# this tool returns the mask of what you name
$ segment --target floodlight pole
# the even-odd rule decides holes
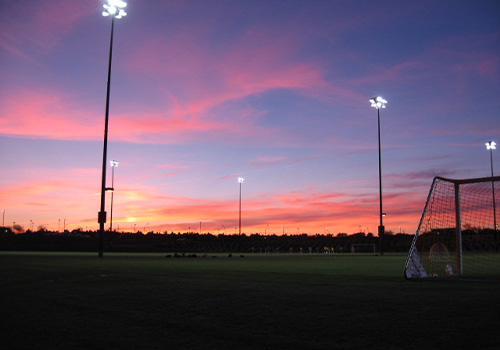
[[[383,254],[383,244],[385,232],[385,229],[383,225],[383,221],[382,192],[382,181],[381,158],[381,147],[380,124],[380,108],[377,108],[378,122],[378,137],[379,159],[379,208],[380,206],[379,215],[380,221],[379,225],[378,232],[380,243],[380,252],[382,256]]]
[[[99,240],[98,255],[101,259],[103,257],[104,235],[104,225],[106,221],[105,203],[106,181],[106,168],[107,146],[108,132],[109,110],[110,88],[112,58],[114,24],[115,18],[121,18],[127,15],[124,9],[127,5],[125,1],[121,0],[108,0],[103,6],[104,10],[101,14],[106,17],[111,16],[111,26],[110,45],[108,67],[108,72],[107,87],[106,100],[105,123],[103,150],[102,171],[101,194],[101,201],[100,210],[98,214],[99,232]]]
[[[494,177],[493,164],[493,150],[496,149],[496,144],[494,141],[490,141],[486,144],[487,150],[491,151],[490,152],[490,157],[491,175],[492,179]],[[492,181],[492,185],[493,203],[493,208],[494,224],[494,228],[495,232],[497,230],[496,211],[496,202],[494,181]]]
[[[101,200],[100,211],[98,215],[99,229],[99,251],[98,255],[101,259],[103,257],[104,235],[104,225],[106,221],[105,202],[106,181],[107,151],[108,130],[109,112],[110,84],[112,61],[113,37],[115,16],[111,16],[111,31],[110,46],[109,55],[108,70],[107,87],[106,100],[105,119],[104,140],[103,147],[102,170],[101,195]]]
[[[383,224],[382,196],[382,184],[381,149],[380,123],[380,109],[385,107],[386,101],[381,96],[370,99],[371,106],[377,108],[378,134],[378,142],[379,178],[379,221],[380,219],[378,230],[379,241],[380,247],[380,252],[383,256],[383,245],[385,232],[385,228]]]
[[[239,179],[238,177],[239,187],[239,235],[241,235],[241,198],[242,188],[242,184],[244,180],[244,178],[240,177]]]
[[[109,231],[112,232],[113,230],[112,226],[113,224],[113,210],[114,190],[114,170],[119,164],[119,162],[112,160],[110,163],[110,164],[112,168],[112,182],[111,189],[112,187],[111,197],[110,216],[110,226]]]

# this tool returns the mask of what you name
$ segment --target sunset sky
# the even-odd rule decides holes
[[[460,178],[491,176],[490,155],[484,144],[492,139],[500,143],[500,1],[462,1],[206,0],[128,0],[127,16],[115,22],[110,108],[108,159],[121,162],[115,170],[113,227],[121,230],[188,231],[205,232],[233,234],[238,225],[239,177],[246,178],[242,186],[242,232],[272,234],[377,232],[379,210],[377,112],[368,101],[379,94],[389,102],[381,112],[382,169],[386,231],[415,233],[433,176]],[[101,16],[103,0],[0,0],[0,204],[8,227],[15,222],[27,229],[41,225],[53,229],[98,229],[106,89],[111,19]],[[500,149],[492,153],[496,176],[500,171]],[[108,186],[111,186],[111,170],[108,166]],[[110,201],[107,196],[108,223]]]

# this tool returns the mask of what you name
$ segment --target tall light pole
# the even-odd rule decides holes
[[[108,129],[109,111],[110,85],[111,72],[112,54],[113,42],[114,22],[115,18],[119,19],[126,15],[124,9],[127,5],[125,1],[119,0],[108,0],[103,6],[104,9],[102,15],[106,17],[111,16],[111,28],[110,45],[108,67],[107,89],[106,98],[105,123],[103,151],[102,170],[101,197],[100,212],[98,213],[99,233],[99,250],[98,255],[101,259],[103,257],[104,235],[104,225],[106,221],[105,203],[106,179],[106,166]]]
[[[380,208],[379,213],[379,220],[380,220],[378,229],[378,233],[380,244],[380,252],[383,256],[383,243],[385,231],[383,224],[382,196],[382,180],[381,159],[381,155],[380,120],[380,109],[385,108],[386,100],[379,96],[372,99],[370,99],[371,106],[377,109],[378,125],[378,133],[379,167],[379,204]]]
[[[490,151],[490,156],[491,174],[492,179],[494,175],[493,168],[493,152],[496,148],[496,142],[492,141],[488,141],[490,142],[485,143],[486,147],[486,149]],[[494,181],[492,181],[493,204],[494,225],[494,230],[497,230],[496,213],[495,189],[494,185]]]
[[[111,159],[110,164],[112,168],[112,184],[111,188],[112,188],[111,194],[111,198],[110,217],[110,229],[109,227],[110,232],[112,232],[113,216],[113,210],[114,190],[114,170],[119,164],[119,162]]]
[[[243,183],[245,179],[241,177],[238,178],[239,186],[239,235],[241,235],[241,199],[242,187],[242,183]]]

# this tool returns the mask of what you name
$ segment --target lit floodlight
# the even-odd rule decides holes
[[[496,149],[496,142],[492,141],[488,141],[490,142],[485,143],[487,150],[492,150]]]
[[[386,100],[379,96],[378,97],[371,99],[370,100],[371,106],[377,109],[384,108],[385,108],[385,104],[388,102]]]
[[[239,183],[243,183],[245,179],[241,177],[239,177],[238,180]]]
[[[114,160],[111,160],[110,163],[111,167],[117,167],[119,164],[119,162]]]
[[[127,15],[127,14],[124,9],[127,5],[128,4],[124,1],[120,0],[108,0],[103,6],[104,10],[101,14],[106,17],[111,15],[118,19],[122,18],[122,17]]]

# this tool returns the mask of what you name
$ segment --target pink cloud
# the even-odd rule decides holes
[[[289,58],[293,52],[293,45],[282,40],[279,45],[267,39],[262,46],[254,35],[250,34],[224,50],[209,52],[199,40],[199,33],[191,33],[188,29],[181,33],[176,33],[167,39],[163,36],[149,38],[129,59],[126,65],[131,72],[135,72],[140,76],[148,75],[155,76],[156,81],[165,83],[166,109],[152,112],[146,117],[152,122],[147,126],[136,124],[136,120],[133,116],[125,117],[123,121],[135,129],[142,126],[145,133],[154,127],[158,131],[175,130],[177,135],[184,133],[189,135],[200,133],[207,135],[240,137],[240,132],[248,138],[265,134],[280,135],[279,131],[259,128],[258,121],[259,111],[232,105],[231,110],[227,110],[227,104],[258,94],[275,89],[286,89],[299,90],[318,89],[327,85],[322,77],[323,71],[313,63],[293,62]]]
[[[71,104],[69,96],[63,92],[57,91],[49,91],[45,88],[43,92],[28,89],[10,92],[2,98],[2,116],[0,119],[0,128],[2,133],[8,135],[17,135],[58,139],[73,139],[82,140],[96,137],[98,130],[103,128],[91,122],[93,118],[89,118],[93,113],[77,107]]]
[[[46,88],[42,90],[36,89],[30,90],[26,89],[9,92],[2,97],[2,117],[0,117],[0,128],[2,134],[55,139],[88,140],[98,140],[102,138],[102,132],[104,125],[103,113],[77,106],[71,102],[72,97],[61,91],[51,91]],[[109,136],[115,140],[134,142],[157,143],[170,143],[181,142],[197,134],[206,134],[223,135],[230,132],[236,137],[241,126],[237,121],[231,122],[213,121],[196,116],[187,116],[170,118],[158,113],[150,114],[143,112],[139,114],[111,114],[109,123],[110,127]],[[255,133],[265,134],[263,130]]]

